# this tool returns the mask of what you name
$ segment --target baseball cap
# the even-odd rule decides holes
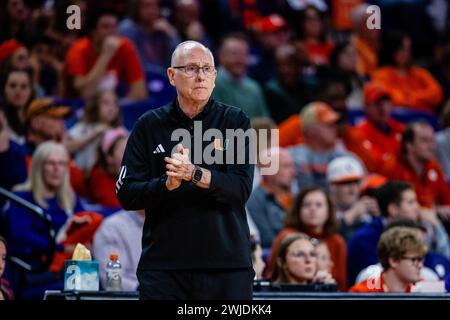
[[[32,101],[26,112],[26,119],[29,120],[39,115],[45,115],[49,117],[56,118],[64,118],[70,115],[73,112],[69,106],[65,106],[50,98],[40,98]]]
[[[328,104],[319,101],[315,101],[308,104],[303,108],[300,114],[302,127],[305,128],[308,126],[318,123],[329,124],[335,123],[340,118],[339,114],[332,109]]]
[[[252,26],[254,30],[262,32],[275,32],[284,28],[287,26],[286,20],[281,16],[277,14],[271,14],[271,15],[263,17],[255,21]]]
[[[16,50],[24,46],[22,44],[16,40],[12,39],[4,42],[0,44],[0,63],[7,59],[12,55],[13,55]]]
[[[358,160],[353,157],[349,156],[343,156],[334,159],[328,164],[327,169],[327,181],[330,183],[337,183],[348,182],[362,179],[364,177],[365,173],[364,169],[362,165]]]
[[[390,93],[382,86],[378,84],[374,83],[369,83],[364,86],[364,99],[366,104],[372,103],[376,102],[382,98],[390,98]]]

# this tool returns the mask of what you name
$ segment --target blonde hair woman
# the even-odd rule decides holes
[[[28,178],[25,183],[15,187],[16,195],[42,208],[45,214],[50,217],[53,229],[57,232],[66,222],[69,216],[74,212],[83,211],[83,207],[75,195],[69,182],[68,153],[64,145],[51,141],[40,144],[34,152]],[[34,267],[40,266],[42,257],[49,249],[51,245],[48,235],[47,227],[44,221],[28,210],[12,203],[8,209],[6,229],[8,233],[6,237],[8,241],[10,255],[19,257]],[[36,284],[44,280],[42,290],[58,287],[55,283],[59,281],[55,275],[47,275],[37,274],[32,276],[39,278],[32,281]],[[62,245],[56,244],[56,251],[64,252],[66,248]]]

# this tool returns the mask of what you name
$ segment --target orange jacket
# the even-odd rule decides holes
[[[357,149],[355,152],[361,159],[369,172],[375,172],[381,174],[385,174],[390,171],[395,164],[396,158],[400,150],[401,136],[405,128],[403,124],[391,118],[387,123],[391,130],[388,134],[386,134],[374,126],[372,122],[366,120],[361,123],[354,129],[356,134],[359,136],[361,146],[366,150],[360,153]]]
[[[419,176],[411,167],[405,158],[400,156],[393,169],[387,177],[391,179],[399,180],[408,182],[413,185],[416,192],[418,201],[420,205],[429,208],[433,207],[434,204],[446,205],[450,205],[450,189],[446,181],[445,176],[441,167],[436,161],[430,160],[425,164],[422,176]]]
[[[401,75],[394,67],[383,67],[374,71],[372,75],[372,80],[377,83],[385,87],[390,94],[394,105],[409,107],[417,109],[431,111],[437,107],[442,102],[444,97],[442,89],[440,85],[428,71],[420,67],[411,67],[405,75]]]

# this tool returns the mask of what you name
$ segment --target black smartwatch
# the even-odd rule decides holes
[[[192,182],[194,184],[196,184],[201,180],[203,172],[199,166],[195,166],[194,171],[193,169]]]

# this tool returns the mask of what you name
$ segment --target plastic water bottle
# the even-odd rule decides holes
[[[122,268],[121,263],[120,263],[118,254],[114,253],[110,255],[110,261],[107,263],[106,268],[106,291],[122,291],[121,274]]]

